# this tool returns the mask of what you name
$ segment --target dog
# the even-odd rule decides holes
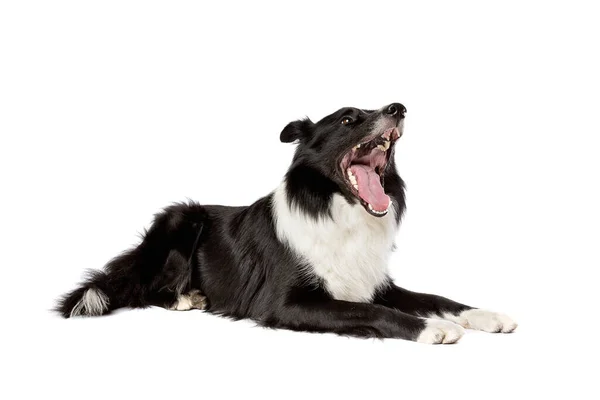
[[[388,272],[388,260],[395,245],[394,241],[405,207],[405,189],[394,162],[395,146],[403,134],[406,109],[401,103],[394,103],[377,110],[343,108],[315,123],[307,118],[289,123],[280,134],[280,142],[297,144],[293,160],[281,184],[275,191],[246,207],[203,205],[194,202],[174,204],[155,216],[153,224],[145,233],[140,244],[110,261],[102,271],[91,272],[81,286],[61,298],[55,308],[63,317],[100,316],[122,307],[138,308],[156,306],[172,310],[199,309],[236,319],[252,319],[262,326],[300,331],[329,333],[366,338],[396,338],[432,344],[453,344],[462,337],[466,328],[491,332],[512,333],[518,325],[506,315],[474,308],[439,296],[412,292],[395,285]]]

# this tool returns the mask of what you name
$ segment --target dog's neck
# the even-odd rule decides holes
[[[339,193],[331,193],[320,209],[321,214],[316,215],[306,212],[306,206],[300,203],[307,198],[318,199],[318,194],[306,194],[302,197],[291,199],[287,178],[273,194],[273,209],[278,239],[287,245],[307,266],[307,276],[317,277],[324,282],[326,290],[336,299],[340,300],[370,302],[379,288],[387,284],[388,280],[387,265],[389,256],[392,250],[398,226],[397,206],[395,203],[390,213],[383,217],[372,216],[357,202],[351,203]]]

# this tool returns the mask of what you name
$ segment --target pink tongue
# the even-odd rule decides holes
[[[380,176],[376,174],[375,170],[369,166],[365,165],[355,164],[350,167],[353,174],[357,179],[359,196],[373,207],[374,210],[382,212],[388,209],[390,202],[390,198],[385,193],[381,183]]]

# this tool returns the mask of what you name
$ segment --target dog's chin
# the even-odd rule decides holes
[[[368,213],[376,217],[382,217],[387,215],[392,205],[392,200],[385,192],[384,174],[392,155],[395,143],[401,135],[397,127],[393,127],[370,137],[355,146],[344,154],[340,165],[344,183],[348,192],[358,199]]]

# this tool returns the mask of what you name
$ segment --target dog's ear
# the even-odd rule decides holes
[[[280,135],[281,142],[286,143],[290,143],[298,141],[302,142],[312,136],[314,129],[314,123],[310,119],[306,118],[305,119],[294,121],[289,123],[283,130]]]

